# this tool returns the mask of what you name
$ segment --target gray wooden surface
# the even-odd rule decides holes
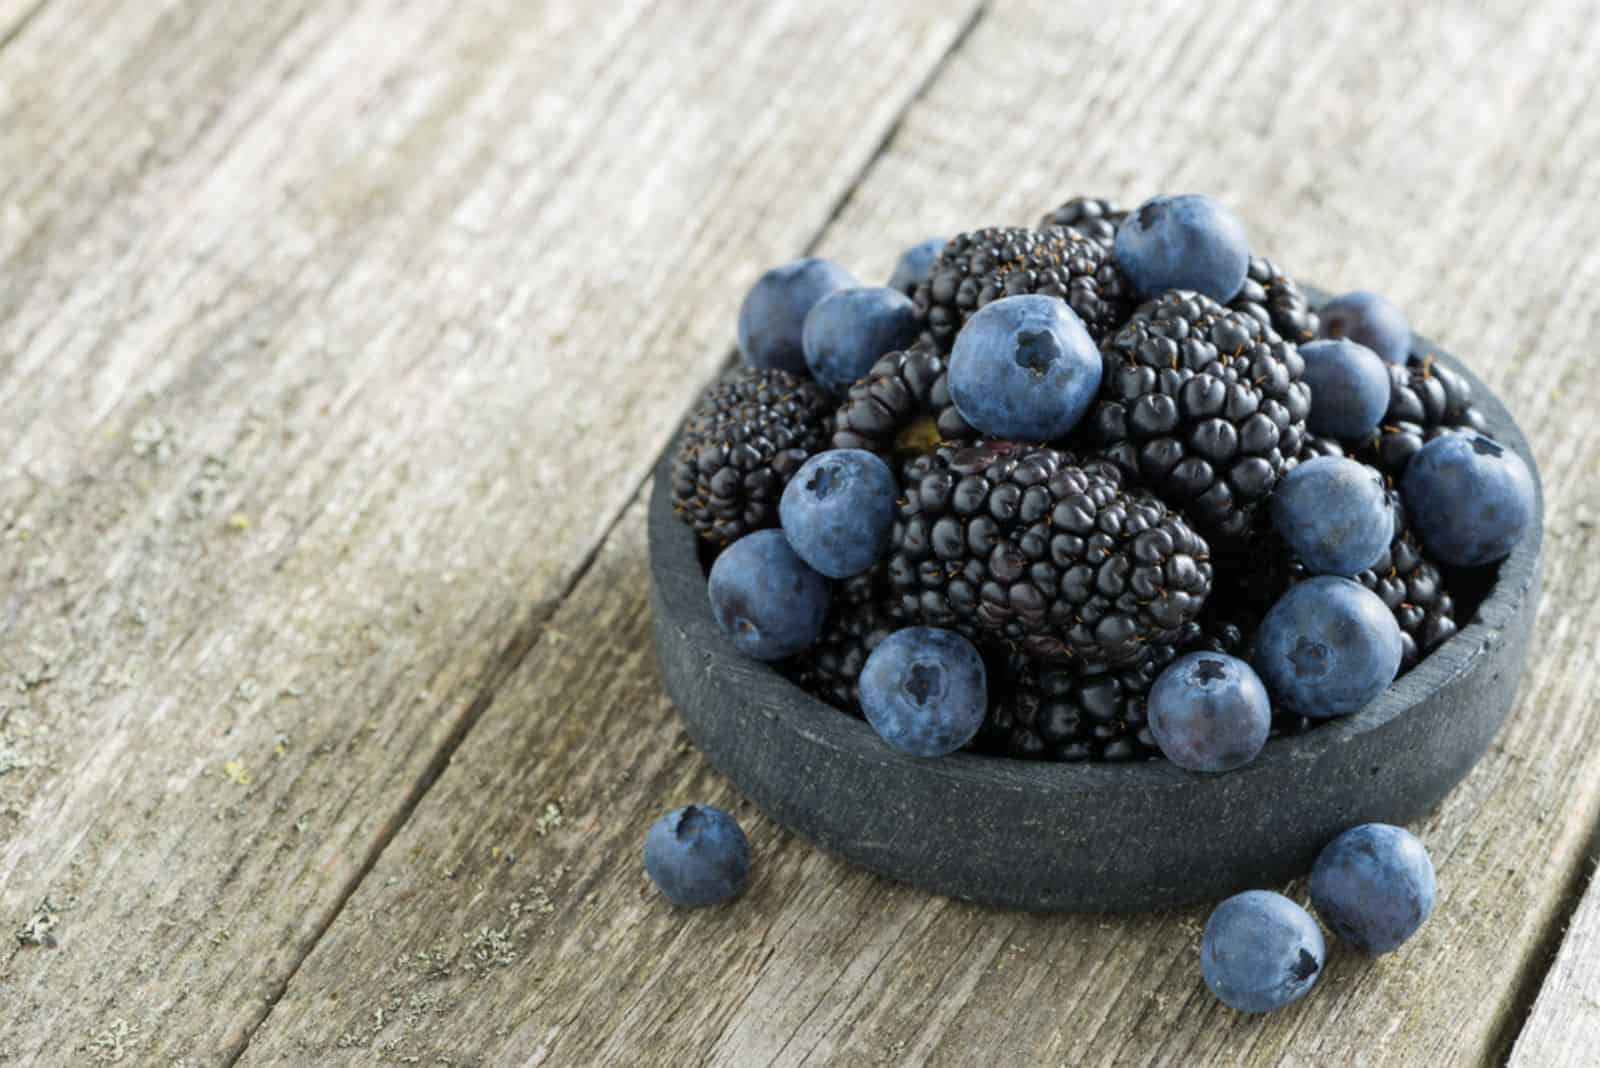
[[[1591,106],[1599,38],[1592,4],[1352,5],[824,4],[338,0],[261,5],[0,0],[0,921],[0,1064],[1490,1063],[1505,1056],[1539,997],[1519,1058],[1583,1057],[1598,1037],[1580,941],[1548,968],[1586,882],[1600,807],[1595,665],[1600,377],[1593,372],[1600,125]],[[1194,957],[1201,911],[1126,920],[1021,916],[930,898],[851,870],[740,807],[758,856],[755,884],[737,908],[682,915],[649,892],[635,853],[653,815],[688,799],[739,805],[678,730],[651,666],[639,489],[676,416],[725,357],[741,290],[760,268],[815,245],[871,278],[886,273],[897,248],[934,232],[1032,217],[1072,191],[1138,197],[1170,188],[1211,190],[1239,207],[1259,248],[1319,285],[1380,287],[1500,390],[1536,444],[1551,504],[1547,596],[1520,707],[1488,758],[1420,830],[1440,863],[1440,909],[1415,944],[1375,965],[1338,950],[1316,995],[1266,1021],[1234,1017],[1203,992]]]
[[[1562,936],[1560,951],[1543,984],[1527,1023],[1517,1039],[1510,1062],[1513,1068],[1583,1068],[1600,1060],[1597,1040],[1600,1036],[1600,888],[1592,885]]]

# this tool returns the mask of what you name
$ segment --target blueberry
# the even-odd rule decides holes
[[[748,534],[727,547],[713,563],[707,585],[713,616],[741,654],[760,660],[777,660],[799,653],[815,642],[823,627],[829,603],[830,588],[827,579],[807,565],[791,548],[781,530],[768,530]]]
[[[803,326],[806,315],[819,300],[833,292],[860,284],[849,272],[831,261],[813,257],[807,257],[770,269],[760,277],[744,298],[739,311],[737,332],[739,348],[745,363],[751,367],[776,369],[802,375],[808,374],[803,348]]]
[[[1339,938],[1370,954],[1379,955],[1397,948],[1419,929],[1432,911],[1436,894],[1436,878],[1431,860],[1420,839],[1401,827],[1372,822],[1346,831],[1320,852],[1310,878],[1310,897],[1320,917]]]
[[[1271,498],[1272,519],[1277,530],[1308,572],[1352,577],[1376,563],[1390,545],[1394,535],[1394,511],[1380,472],[1364,464],[1343,457],[1320,456],[1300,464],[1281,479]]]
[[[954,752],[970,742],[983,723],[987,702],[986,671],[981,655],[967,639],[952,631],[929,627],[914,627],[898,630],[881,641],[867,659],[859,680],[860,704],[870,724],[890,747],[913,757],[935,757]]]
[[[1256,758],[1267,740],[1271,723],[1270,698],[1255,671],[1245,662],[1229,655],[1204,652],[1184,655],[1163,671],[1148,694],[1148,725],[1160,750],[1171,762],[1187,770],[1202,772],[1224,772],[1243,766]]]
[[[1533,518],[1536,492],[1532,474],[1520,455],[1481,434],[1449,434],[1433,439],[1412,458],[1401,481],[1402,498],[1411,524],[1427,550],[1441,563],[1471,567],[1498,561],[1508,555],[1523,535]]]
[[[1391,388],[1390,378],[1384,362],[1369,348],[1352,340],[1340,338],[1318,340],[1298,347],[1305,363],[1304,380],[1311,386],[1312,404],[1308,425],[1313,433],[1336,438],[1361,439],[1368,437],[1377,429],[1388,408]]]
[[[1397,674],[1402,656],[1402,634],[1392,613],[1378,596],[1349,578],[1322,576],[1295,583],[1271,608],[1258,629],[1252,663],[1276,703],[1300,715],[1320,719],[1356,713],[1385,690]]]
[[[802,336],[804,357],[813,377],[825,387],[842,391],[866,374],[881,355],[906,348],[916,338],[918,326],[912,301],[896,289],[881,287],[862,287],[836,291],[818,301],[805,316]]]
[[[673,904],[692,908],[717,904],[737,896],[746,884],[750,863],[748,840],[733,816],[713,806],[692,805],[670,811],[656,821],[646,836],[643,855],[646,872]]]
[[[1156,196],[1129,215],[1115,233],[1114,256],[1117,265],[1143,296],[1154,296],[1168,289],[1194,290],[1225,304],[1236,296],[1246,280],[1249,264],[1249,244],[1243,225],[1233,213],[1217,201],[1202,195]]]
[[[1304,996],[1316,982],[1324,964],[1326,948],[1321,930],[1302,907],[1280,894],[1255,889],[1230,897],[1217,906],[1206,923],[1201,942],[1201,971],[1206,984],[1219,999],[1234,1010],[1249,1013],[1262,1013],[1276,1010]]]
[[[1348,338],[1370,349],[1382,359],[1391,363],[1404,364],[1408,361],[1412,338],[1411,327],[1405,315],[1387,299],[1371,291],[1352,291],[1330,301],[1320,311],[1320,335],[1325,338]]]
[[[883,553],[895,518],[899,487],[888,465],[874,454],[857,448],[824,451],[808,459],[786,486],[779,505],[782,527],[791,547],[811,567],[829,578],[847,578],[869,569]]]
[[[948,384],[957,411],[974,428],[995,437],[1043,443],[1071,432],[1097,394],[1102,374],[1102,359],[1082,322],[1063,300],[1053,296],[1027,295],[995,300],[975,313],[957,335],[950,358]]]
[[[932,265],[941,252],[947,241],[943,238],[930,238],[907,249],[901,256],[887,285],[912,297],[917,287],[928,279]]]

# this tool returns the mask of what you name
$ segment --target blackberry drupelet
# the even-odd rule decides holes
[[[1070,229],[1055,227],[1046,229],[989,228],[958,235],[947,244],[914,298],[916,311],[941,351],[948,352],[962,325],[975,311],[998,298],[1030,294],[1054,295],[1065,300],[1082,321],[1097,344],[1123,320],[1132,306],[1132,289],[1111,260],[1108,250],[1096,241]]]
[[[787,664],[789,677],[813,695],[850,714],[861,716],[856,682],[868,656],[881,641],[901,625],[891,615],[891,606],[886,597],[886,581],[882,568],[875,569],[836,584],[830,616],[817,643]]]
[[[878,360],[867,376],[855,382],[834,416],[831,447],[864,449],[892,461],[930,451],[941,442],[970,440],[976,436],[953,405],[948,388],[946,360],[930,342],[915,344],[906,351],[889,353]]]
[[[825,391],[810,381],[779,370],[740,368],[707,388],[686,423],[672,469],[673,509],[705,540],[726,544],[749,532],[777,524],[779,499],[787,481],[811,455],[827,448],[834,406]]]
[[[1301,450],[1296,458],[1296,462],[1304,462],[1311,459],[1328,456],[1335,457],[1344,457],[1348,455],[1344,447],[1338,440],[1307,433],[1302,442]]]
[[[1286,340],[1296,344],[1312,340],[1317,335],[1319,320],[1299,286],[1270,260],[1259,256],[1252,256],[1249,261],[1248,273],[1242,289],[1229,304],[1230,308],[1250,314],[1264,326],[1269,327]]]
[[[950,627],[975,637],[1008,641],[1035,655],[1117,664],[1136,660],[1146,646],[1169,641],[1197,617],[1213,582],[1208,545],[1184,520],[1154,496],[1123,492],[1116,468],[1101,462],[1078,466],[1074,458],[1053,448],[992,441],[970,446],[946,446],[907,463],[902,478],[904,496],[890,540],[888,575],[902,616],[928,625]]]
[[[1146,486],[1194,518],[1207,538],[1224,545],[1240,543],[1249,533],[1253,513],[1303,446],[1311,400],[1299,351],[1249,314],[1231,310],[1193,291],[1170,291],[1146,303],[1103,347],[1104,370],[1100,399],[1085,420],[1084,436],[1133,481]]]
[[[1072,230],[1100,244],[1109,251],[1113,246],[1116,229],[1128,214],[1113,201],[1107,198],[1075,197],[1066,201],[1041,219],[1038,228],[1063,227]]]
[[[1464,377],[1438,364],[1429,356],[1407,365],[1387,364],[1391,385],[1389,406],[1375,435],[1360,446],[1357,456],[1397,480],[1403,475],[1410,461],[1425,444],[1444,433],[1463,431],[1483,432],[1484,424],[1481,415],[1473,406],[1471,386]]]

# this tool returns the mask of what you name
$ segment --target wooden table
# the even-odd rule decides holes
[[[1600,214],[1599,10],[1554,0],[1428,5],[1381,3],[791,3],[514,0],[0,0],[0,923],[0,1064],[766,1065],[1480,1064],[1595,1065],[1600,1047],[1600,889],[1584,897],[1600,829],[1600,535]],[[676,418],[728,356],[738,300],[760,269],[814,248],[878,279],[909,242],[981,224],[1028,221],[1076,191],[1136,199],[1159,190],[1210,190],[1241,210],[1258,248],[1324,287],[1382,289],[1503,393],[1536,445],[1550,501],[1546,595],[1519,709],[1485,761],[1419,830],[1438,861],[1443,892],[1433,920],[1405,951],[1372,963],[1337,947],[1315,996],[1265,1020],[1232,1015],[1203,990],[1195,956],[1203,910],[1131,919],[1020,915],[935,899],[853,870],[766,822],[691,749],[658,685],[650,651],[641,492]],[[693,914],[670,910],[646,883],[637,848],[656,813],[693,799],[734,807],[753,838],[757,873],[742,904]]]

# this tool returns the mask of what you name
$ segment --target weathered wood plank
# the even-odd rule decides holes
[[[740,280],[810,241],[963,24],[962,10],[835,4],[796,6],[495,1],[238,5],[179,0],[163,4],[52,4],[0,57],[0,218],[0,648],[0,913],[9,936],[0,953],[0,1063],[219,1063],[236,1051],[633,495],[677,413],[722,359]]]
[[[1443,894],[1434,919],[1405,951],[1374,963],[1336,946],[1322,987],[1301,1005],[1262,1021],[1233,1015],[1205,994],[1195,951],[1204,910],[1131,919],[1019,916],[931,898],[853,870],[797,841],[752,811],[686,744],[640,651],[649,636],[640,508],[631,509],[597,562],[314,952],[244,1056],[243,1064],[445,1061],[456,1064],[1469,1064],[1501,1054],[1600,805],[1592,636],[1600,625],[1596,470],[1600,381],[1587,371],[1600,259],[1582,224],[1600,171],[1600,118],[1588,104],[1592,13],[1550,3],[1419,12],[1410,6],[1234,3],[1199,10],[1189,5],[1001,6],[987,17],[916,106],[822,246],[871,276],[908,240],[966,225],[1032,218],[1068,191],[1218,190],[1243,208],[1261,249],[1324,286],[1371,285],[1394,293],[1424,330],[1481,368],[1519,414],[1538,451],[1551,500],[1546,600],[1519,710],[1483,764],[1419,830],[1439,863]],[[636,858],[646,826],[661,810],[692,800],[735,806],[753,839],[758,868],[747,898],[726,910],[676,913],[651,892]]]
[[[1559,952],[1542,985],[1530,1015],[1517,1038],[1510,1061],[1511,1068],[1583,1068],[1594,1063],[1600,1044],[1600,968],[1595,965],[1600,959],[1600,884],[1592,881],[1563,935]]]

